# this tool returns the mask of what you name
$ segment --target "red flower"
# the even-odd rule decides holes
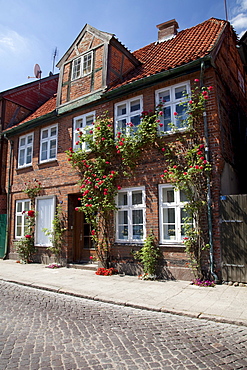
[[[92,230],[91,233],[93,235],[95,235],[95,230]]]
[[[193,101],[191,100],[190,99],[189,104],[193,104]]]
[[[103,136],[101,140],[104,141],[105,139]]]
[[[30,239],[31,237],[31,235],[27,234],[29,235],[25,235],[25,239],[26,238]]]
[[[30,217],[34,217],[35,215],[35,214],[34,210],[29,210],[28,213],[29,218]]]
[[[79,208],[77,207],[75,207],[75,211],[79,211]]]
[[[175,169],[178,167],[175,165],[172,167]]]
[[[213,86],[209,86],[208,89],[209,91],[213,90]]]
[[[120,190],[121,190],[121,186],[117,186],[117,189]]]
[[[199,82],[199,79],[194,79],[194,82]]]
[[[163,124],[161,123],[158,125],[161,127],[163,127]]]
[[[90,130],[89,133],[92,134],[93,134],[93,130]]]
[[[158,119],[155,121],[158,123],[160,123],[160,120]]]
[[[174,112],[174,116],[177,116],[179,114],[176,112]]]
[[[165,150],[165,148],[160,149],[164,152]]]

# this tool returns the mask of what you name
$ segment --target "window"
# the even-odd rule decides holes
[[[53,226],[52,222],[53,222],[55,211],[55,196],[51,196],[53,197],[37,197],[36,200],[36,207],[37,215],[35,233],[35,244],[39,246],[51,246],[52,244],[50,239],[49,236],[44,233],[43,229],[52,230]]]
[[[58,129],[57,125],[55,125],[49,127],[42,130],[41,131],[41,136],[40,157],[40,162],[43,162],[52,160],[56,159],[57,149],[57,135]]]
[[[16,208],[15,231],[15,237],[18,238],[24,237],[26,233],[27,229],[27,214],[26,212],[30,209],[31,203],[30,205],[30,200],[20,200],[16,202]]]
[[[93,123],[95,119],[95,112],[90,112],[78,117],[74,118],[73,141],[73,148],[76,149],[80,149],[78,148],[84,149],[88,149],[85,143],[80,144],[78,143],[79,139],[79,134],[80,132],[87,133],[92,133],[93,127]]]
[[[90,52],[74,60],[72,64],[72,80],[79,78],[91,73],[92,71],[92,62],[93,56],[92,52]]]
[[[178,129],[185,127],[186,112],[187,108],[187,104],[181,105],[181,102],[185,101],[185,94],[190,92],[189,82],[185,82],[185,83],[169,87],[162,89],[156,91],[156,105],[163,103],[163,114],[161,117],[161,123],[164,125],[161,127],[159,127],[160,132],[164,132],[171,131],[173,125]]]
[[[33,133],[31,133],[20,137],[19,140],[19,148],[18,163],[18,167],[22,167],[26,166],[31,165],[32,161],[33,149]]]
[[[131,133],[130,132],[131,129],[135,131],[136,131],[138,126],[140,123],[140,117],[143,110],[143,105],[142,96],[140,96],[115,104],[115,132],[127,133]]]
[[[187,215],[187,214],[184,208],[185,205],[188,201],[184,192],[180,190],[174,190],[176,189],[167,185],[159,185],[160,214],[160,237],[161,243],[174,242],[181,242],[185,236],[184,229],[184,219]]]
[[[142,242],[145,237],[145,193],[144,188],[134,188],[130,189],[124,189],[118,192],[117,199],[116,203],[117,203],[118,210],[116,216],[116,240],[120,242]]]

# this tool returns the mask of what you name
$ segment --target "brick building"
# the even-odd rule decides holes
[[[83,214],[75,211],[79,195],[78,174],[71,166],[64,151],[71,147],[77,148],[78,130],[89,127],[97,116],[106,111],[112,120],[115,132],[126,129],[126,123],[131,122],[138,127],[142,111],[154,110],[160,99],[165,97],[165,112],[162,130],[170,132],[165,139],[171,141],[176,139],[167,123],[174,120],[174,112],[181,114],[179,104],[183,98],[183,91],[189,93],[196,78],[205,86],[214,86],[206,105],[206,117],[201,128],[202,140],[205,140],[205,123],[208,131],[208,145],[212,169],[211,190],[212,232],[213,244],[211,266],[213,272],[221,278],[220,216],[219,201],[221,195],[244,193],[247,187],[244,168],[247,106],[246,101],[246,73],[244,58],[240,56],[236,34],[227,21],[212,18],[194,27],[178,32],[178,23],[174,20],[158,25],[158,37],[156,41],[134,52],[129,52],[115,36],[86,25],[57,65],[60,70],[57,93],[30,114],[2,127],[8,151],[6,158],[7,166],[4,173],[5,191],[9,193],[8,258],[17,258],[13,241],[24,236],[24,218],[22,211],[29,207],[28,197],[23,192],[25,182],[35,180],[41,183],[42,193],[36,200],[37,219],[36,224],[36,245],[38,249],[36,259],[47,263],[51,254],[46,249],[50,243],[49,238],[42,232],[42,228],[51,228],[56,204],[60,203],[66,219],[65,247],[65,261],[77,263],[88,260],[93,253],[89,226],[84,220]],[[113,257],[121,260],[128,259],[132,250],[140,247],[149,231],[153,229],[164,257],[168,276],[180,279],[190,279],[191,275],[187,265],[188,259],[184,250],[180,216],[182,201],[172,186],[161,181],[160,175],[164,169],[164,157],[151,151],[143,158],[133,177],[122,179],[118,197],[125,196],[127,200],[119,209],[129,215],[122,223],[118,214],[113,223],[114,243],[112,251]],[[169,191],[173,192],[174,200],[172,207],[172,220],[166,220],[164,215],[169,207],[163,196]],[[139,221],[136,225],[132,217],[134,209],[139,211]],[[166,226],[173,223],[174,235],[168,235]],[[128,236],[123,237],[121,231],[124,226]],[[133,204],[134,195],[138,202]]]

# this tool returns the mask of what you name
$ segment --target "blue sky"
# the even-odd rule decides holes
[[[38,62],[42,71],[42,77],[46,77],[52,69],[54,49],[58,48],[58,56],[56,62],[61,58],[73,42],[84,26],[87,23],[102,31],[113,33],[129,50],[133,51],[152,42],[157,40],[157,30],[156,25],[175,18],[179,24],[180,30],[193,26],[211,17],[226,19],[224,0],[101,0],[0,0],[1,17],[0,26],[0,92],[32,81],[28,76],[34,76],[34,65]],[[247,29],[247,0],[227,0],[228,18],[239,36]],[[54,73],[58,73],[56,67]]]

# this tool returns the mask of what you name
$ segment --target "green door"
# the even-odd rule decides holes
[[[3,258],[5,254],[5,247],[6,233],[7,215],[8,214],[0,214],[0,258]]]

